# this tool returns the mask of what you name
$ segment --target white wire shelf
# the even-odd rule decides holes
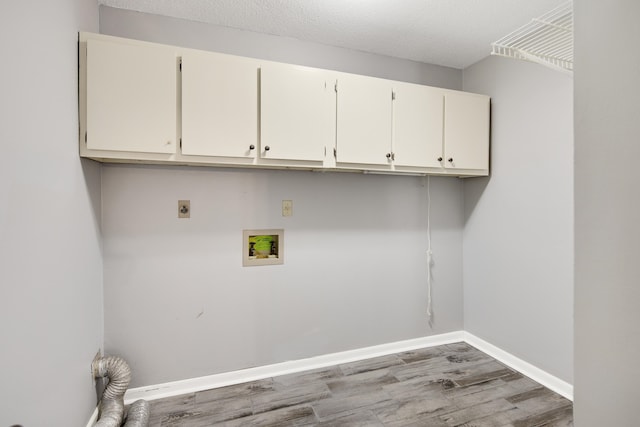
[[[543,16],[532,20],[529,24],[525,25],[492,44],[492,55],[496,55],[535,62],[572,75],[573,67],[573,14],[572,1],[567,1]]]

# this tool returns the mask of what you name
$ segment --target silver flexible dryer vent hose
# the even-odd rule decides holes
[[[131,378],[131,372],[129,367],[125,361],[121,358],[113,356],[109,356],[98,359],[94,362],[93,366],[94,378],[107,377],[109,381],[105,389],[101,400],[99,421],[95,424],[95,427],[121,427],[124,417],[124,396]],[[149,418],[149,406],[147,402],[143,401],[136,401],[130,410],[130,419],[125,426],[130,427],[147,427]]]
[[[147,427],[149,423],[150,413],[150,406],[148,402],[141,399],[134,402],[130,407],[128,411],[126,423],[125,423],[124,427]]]

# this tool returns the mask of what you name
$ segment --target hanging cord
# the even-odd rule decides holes
[[[430,215],[431,207],[430,184],[430,178],[431,177],[427,176],[427,204],[428,202],[427,211],[427,290],[428,294],[427,301],[427,314],[430,321],[432,317],[432,277],[431,270],[433,262],[432,256],[431,239],[431,234]]]

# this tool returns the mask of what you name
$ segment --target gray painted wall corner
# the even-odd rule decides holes
[[[3,72],[0,108],[4,119],[0,131],[4,152],[0,176],[0,192],[3,202],[0,212],[0,266],[4,282],[0,289],[0,340],[2,344],[0,362],[5,367],[0,385],[0,425],[85,425],[97,404],[90,371],[90,364],[97,350],[103,346],[101,233],[99,229],[100,165],[81,162],[78,155],[77,56],[77,33],[81,30],[96,31],[98,27],[98,7],[95,1],[65,0],[56,2],[4,2],[0,7],[0,47],[6,58],[11,58]]]
[[[572,80],[565,75],[532,63],[496,57],[489,57],[464,71],[464,90],[489,94],[492,98],[491,178],[466,180],[464,186],[465,208],[464,241],[464,321],[466,330],[567,382],[572,383],[573,373],[573,135]]]
[[[460,90],[462,86],[462,70],[390,57],[278,36],[257,33],[225,27],[156,15],[100,6],[100,32],[104,34],[178,46],[301,65],[332,70]]]
[[[640,173],[635,161],[640,155],[640,121],[638,117],[640,106],[638,71],[640,67],[640,28],[635,21],[640,14],[640,3],[626,0],[607,1],[581,0],[574,2],[575,38],[575,128],[576,132],[575,157],[575,311],[576,315],[575,414],[576,425],[583,427],[608,425],[633,426],[638,424],[637,397],[637,383],[639,378],[640,338],[636,327],[640,323],[638,273],[640,226],[640,200],[637,193]]]

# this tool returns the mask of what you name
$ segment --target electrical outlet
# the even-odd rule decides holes
[[[178,218],[190,218],[190,200],[178,200]]]
[[[282,216],[286,216],[285,217],[294,215],[293,214],[292,210],[293,208],[293,204],[292,200],[283,200],[282,203]]]

